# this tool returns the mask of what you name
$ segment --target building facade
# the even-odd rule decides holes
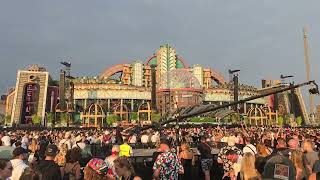
[[[72,84],[72,90],[65,92],[72,92],[72,98],[67,98],[66,100],[73,118],[80,122],[86,126],[91,126],[104,125],[106,118],[110,115],[114,115],[123,121],[129,121],[134,119],[140,121],[148,121],[152,120],[152,114],[156,113],[162,115],[172,112],[176,109],[201,104],[211,104],[222,105],[233,101],[233,87],[232,83],[228,82],[222,74],[211,67],[205,67],[198,64],[190,65],[180,56],[172,46],[166,44],[155,51],[153,55],[145,60],[135,60],[131,63],[121,64],[117,64],[107,68],[98,76],[92,77],[78,77],[69,80]],[[12,123],[21,124],[26,124],[30,123],[30,118],[35,114],[41,117],[43,124],[45,124],[45,116],[47,112],[52,112],[56,114],[62,113],[59,109],[59,90],[58,85],[51,85],[49,74],[46,70],[38,67],[35,67],[25,70],[18,71],[16,87],[14,91],[9,95],[12,100],[7,103],[7,114],[12,116]],[[247,114],[257,108],[261,109],[269,105],[269,98],[260,98],[245,103],[238,106],[240,114]],[[156,86],[157,112],[151,111],[151,66],[156,65]],[[261,94],[262,91],[252,86],[241,84],[239,87],[239,100],[252,96]],[[262,116],[266,117],[266,113]]]

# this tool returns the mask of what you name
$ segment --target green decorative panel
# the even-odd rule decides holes
[[[157,65],[157,58],[156,57],[154,58],[151,60],[150,59],[149,65]]]
[[[184,68],[184,64],[179,60],[177,59],[176,63],[176,67],[177,69]]]

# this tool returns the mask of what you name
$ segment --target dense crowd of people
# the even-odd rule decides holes
[[[249,127],[242,127],[225,128],[219,127],[187,127],[178,129],[166,128],[159,130],[149,130],[141,131],[137,129],[128,134],[120,128],[101,130],[44,130],[40,131],[14,130],[4,130],[0,132],[0,180],[22,180],[26,179],[34,180],[41,179],[52,180],[83,179],[87,180],[96,179],[118,179],[127,180],[131,179],[138,180],[142,178],[136,174],[133,162],[129,158],[135,155],[133,149],[154,149],[152,165],[153,176],[149,179],[173,180],[182,179],[198,179],[202,177],[206,180],[213,179],[213,175],[218,174],[221,168],[221,176],[217,179],[239,179],[243,180],[266,179],[295,179],[299,180],[308,179],[320,179],[320,162],[319,158],[320,142],[320,130],[311,128]],[[192,173],[197,165],[200,170],[200,176],[194,177]],[[93,144],[101,150],[99,154],[93,152]]]

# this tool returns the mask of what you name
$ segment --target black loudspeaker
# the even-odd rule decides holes
[[[33,75],[31,75],[28,77],[28,81],[31,82],[36,81],[37,80],[37,76]]]

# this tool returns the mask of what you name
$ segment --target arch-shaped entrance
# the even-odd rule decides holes
[[[267,118],[264,111],[260,108],[256,107],[257,108],[253,108],[248,111],[247,115],[249,119],[249,122],[251,125],[253,120],[255,124],[256,125],[263,125],[268,124],[267,122]]]
[[[118,116],[120,116],[120,121],[124,121],[128,122],[129,116],[129,112],[128,107],[124,104],[121,105],[121,103],[117,105],[116,105],[114,109],[114,112],[113,113]]]
[[[86,127],[103,127],[104,125],[104,119],[106,118],[106,114],[105,114],[101,105],[97,104],[90,104],[89,107],[84,110],[84,113],[81,113],[80,118],[81,118],[83,122],[83,126]]]
[[[268,121],[269,119],[269,124],[273,124],[277,123],[278,113],[273,111],[271,107],[270,106],[266,106],[261,109],[265,112],[265,116],[266,114]]]
[[[149,102],[145,102],[141,104],[138,108],[138,119],[139,123],[141,121],[151,121],[151,112],[152,112],[150,107],[150,103]],[[146,117],[142,115],[146,115],[148,117]]]

